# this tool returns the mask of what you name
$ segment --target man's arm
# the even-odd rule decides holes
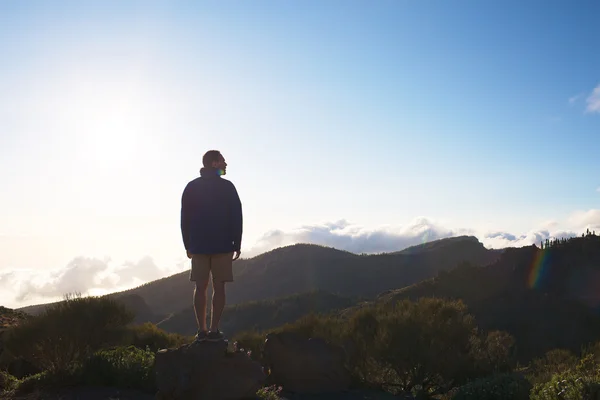
[[[241,249],[241,244],[243,228],[243,219],[241,202],[235,186],[232,183],[231,188],[232,188],[231,201],[231,225],[233,242],[235,250],[239,253]]]
[[[190,248],[189,229],[189,222],[190,217],[189,208],[189,191],[187,185],[182,195],[181,204],[181,221],[180,221],[182,237],[185,249],[187,250]]]

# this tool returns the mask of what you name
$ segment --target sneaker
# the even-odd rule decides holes
[[[215,331],[212,331],[208,332],[206,339],[207,341],[216,342],[224,340],[224,336],[222,332],[219,330]]]
[[[208,334],[208,332],[206,331],[198,331],[196,335],[195,336],[195,341],[197,342],[201,342],[207,340]]]

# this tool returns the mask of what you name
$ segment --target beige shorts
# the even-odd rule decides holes
[[[212,280],[220,282],[233,282],[233,276],[232,266],[233,262],[233,252],[217,254],[196,254],[192,255],[192,265],[190,273],[190,281],[200,281],[209,279],[209,274],[212,273]]]

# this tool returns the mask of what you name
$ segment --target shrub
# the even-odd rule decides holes
[[[143,324],[134,326],[129,328],[126,343],[142,349],[148,348],[155,352],[161,349],[167,348],[178,347],[186,343],[190,343],[192,339],[179,334],[165,332],[152,323],[148,322]]]
[[[532,390],[530,396],[530,400],[579,400],[596,399],[600,397],[600,382],[597,376],[593,376],[577,371],[569,371],[555,374],[549,382],[536,384]]]
[[[136,389],[151,392],[155,390],[154,369],[154,352],[148,350],[142,350],[133,346],[121,347],[109,350],[102,350],[96,353],[84,363],[79,374],[79,380],[83,385],[100,386],[108,386],[126,389]]]
[[[273,385],[271,386],[264,387],[258,390],[256,394],[257,398],[263,400],[279,400],[282,389],[282,387],[280,386]]]
[[[76,386],[78,383],[77,370],[72,369],[61,371],[46,371],[33,375],[31,375],[21,380],[18,384],[15,390],[17,394],[25,394],[39,391],[52,390],[68,387]]]
[[[561,349],[556,349],[548,351],[542,358],[535,359],[531,363],[528,375],[529,380],[534,384],[547,382],[551,380],[554,375],[566,372],[575,369],[578,363],[578,359],[574,354],[567,350]]]
[[[473,338],[473,344],[471,350],[471,356],[473,360],[473,366],[474,370],[469,374],[474,377],[480,377],[487,376],[491,374],[499,374],[512,371],[516,363],[515,338],[507,332],[499,331],[493,331],[486,334],[477,336]]]
[[[452,400],[503,400],[507,399],[516,400],[528,400],[531,387],[531,385],[527,379],[521,375],[515,374],[497,374],[489,377],[479,379],[469,383],[459,388],[452,398]]]
[[[6,332],[4,341],[5,351],[9,353],[12,358],[22,358],[40,369],[53,371],[64,370],[88,357],[96,350],[121,343],[124,337],[126,325],[132,321],[134,316],[120,303],[105,297],[67,297],[66,300],[49,307],[40,315],[30,319]]]
[[[12,390],[17,386],[18,380],[7,372],[0,370],[0,392],[4,391],[8,391]]]
[[[476,331],[473,317],[467,313],[465,305],[459,301],[447,301],[439,299],[423,298],[415,302],[404,300],[386,307],[366,308],[361,309],[349,320],[346,334],[353,343],[352,370],[364,380],[369,381],[375,376],[384,374],[389,381],[383,384],[399,391],[429,394],[444,392],[463,377],[471,363],[470,354],[472,338]]]
[[[251,350],[251,357],[263,365],[265,364],[263,356],[263,353],[265,341],[265,334],[255,331],[245,331],[247,332],[242,332],[234,336],[234,341],[237,342],[237,349]]]

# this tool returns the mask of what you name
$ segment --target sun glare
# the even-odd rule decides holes
[[[73,128],[74,137],[78,156],[87,160],[118,162],[124,162],[135,157],[142,134],[146,127],[145,117],[150,113],[140,90],[134,86],[116,83],[104,84],[91,84],[87,83],[78,85],[72,94],[70,103],[74,106],[69,110],[69,123]]]

